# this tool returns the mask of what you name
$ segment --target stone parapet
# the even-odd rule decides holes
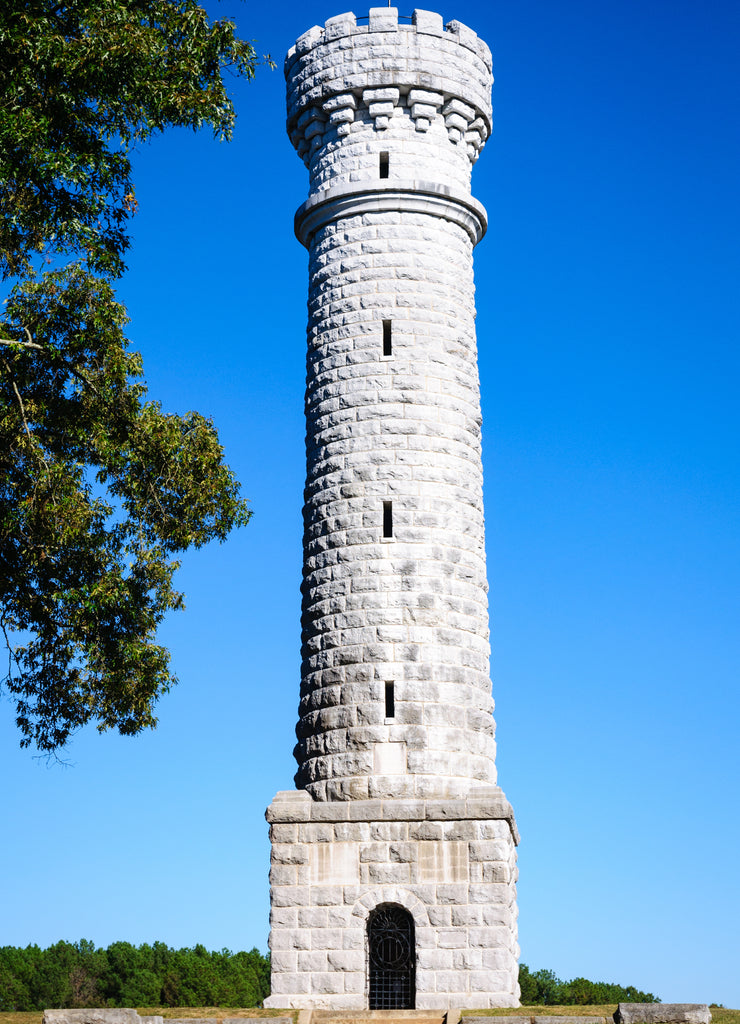
[[[367,129],[375,133],[381,145],[399,134],[432,135],[427,151],[437,149],[437,163],[447,164],[447,173],[464,183],[491,130],[490,94],[492,81],[490,50],[473,31],[455,20],[445,24],[437,13],[415,10],[409,24],[399,20],[397,8],[371,8],[369,18],[358,20],[352,12],[337,16],[303,34],[289,52],[285,62],[288,102],[288,133],[296,149],[312,173],[312,188],[319,186],[328,174],[350,173],[348,164],[339,170],[331,152],[344,142],[345,157],[363,159],[362,149],[345,146],[355,131],[365,138]],[[418,153],[394,146],[397,158],[418,164]],[[438,150],[443,139],[449,149]]]

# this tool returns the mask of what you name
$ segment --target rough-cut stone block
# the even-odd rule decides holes
[[[369,10],[369,23],[368,28],[369,32],[379,32],[394,31],[398,29],[398,8],[394,7],[376,7]]]
[[[43,1020],[44,1024],[138,1024],[140,1018],[135,1009],[119,1008],[112,1009],[103,1008],[99,1009],[45,1009]]]
[[[363,100],[369,106],[374,103],[384,102],[397,103],[400,95],[399,89],[394,87],[383,87],[381,88],[364,89],[363,94]]]
[[[455,114],[461,116],[465,123],[472,122],[475,117],[475,109],[458,98],[452,97],[444,106],[442,112],[444,116]]]
[[[380,117],[388,117],[393,113],[394,107],[393,101],[387,101],[371,102],[368,106],[368,110],[371,117],[377,120]],[[368,540],[371,540],[371,535],[368,535]]]
[[[425,89],[414,88],[408,91],[407,102],[409,106],[419,103],[432,105],[436,109],[441,106],[444,100],[444,94]]]
[[[356,18],[353,13],[349,12],[327,19],[325,23],[325,37],[326,41],[343,37],[351,34],[356,28]]]
[[[420,117],[431,121],[436,116],[437,110],[437,106],[427,103],[418,102],[411,105],[411,115],[414,120],[418,119]]]
[[[614,1015],[614,1021],[618,1024],[708,1024],[711,1020],[711,1014],[707,1004],[675,1004],[653,1003],[619,1003]]]
[[[444,28],[442,16],[436,13],[423,10],[414,10],[412,16],[412,21],[418,33],[442,36]]]

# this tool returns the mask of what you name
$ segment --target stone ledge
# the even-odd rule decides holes
[[[520,839],[512,808],[499,786],[485,786],[466,799],[451,800],[437,799],[409,799],[330,801],[313,801],[309,794],[303,790],[279,791],[264,815],[270,824],[325,822],[434,821],[507,820],[516,845]],[[687,1020],[687,1024],[709,1024],[698,1019]],[[674,1018],[665,1018],[670,1022]]]
[[[398,179],[391,179],[357,185],[334,186],[312,195],[295,213],[295,235],[307,249],[316,231],[327,223],[344,218],[371,213],[388,212],[425,213],[451,221],[466,229],[474,245],[481,240],[487,229],[487,215],[484,207],[471,196],[432,182]]]

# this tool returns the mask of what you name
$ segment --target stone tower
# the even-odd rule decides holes
[[[303,592],[303,649],[295,791],[278,793],[270,807],[272,993],[267,1006],[345,1009],[488,1007],[518,1005],[515,883],[517,831],[511,807],[496,784],[489,650],[472,252],[486,230],[486,211],[470,194],[470,172],[491,130],[491,55],[470,28],[419,9],[407,20],[385,6],[360,19],[345,13],[303,34],[287,56],[288,133],[310,173],[310,196],[295,215],[296,235],[309,251],[309,314],[306,405],[307,431]]]

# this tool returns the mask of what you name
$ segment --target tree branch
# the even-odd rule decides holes
[[[91,387],[94,392],[98,395],[98,390],[90,379],[73,365],[61,356],[59,352],[47,348],[34,342],[28,327],[23,328],[30,341],[24,342],[15,340],[0,338],[0,345],[37,350],[42,352],[50,356],[60,359],[71,373],[84,383]]]
[[[2,360],[4,366],[10,377],[11,383],[18,402],[25,430],[29,439],[29,441],[32,437],[25,412],[25,407],[20,393],[12,374],[11,368],[5,359]]]
[[[46,351],[43,346],[40,345],[31,341],[27,342],[0,338],[0,345],[16,346],[24,348],[28,348],[42,351]]]

